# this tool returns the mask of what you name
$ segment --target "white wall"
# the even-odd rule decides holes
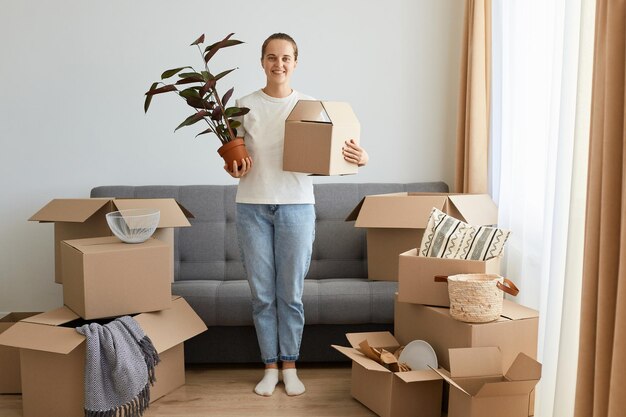
[[[226,184],[235,182],[222,171],[217,138],[206,136],[194,139],[198,127],[183,128],[174,134],[173,129],[191,112],[173,96],[156,97],[147,116],[143,111],[144,91],[168,68],[200,63],[196,50],[188,45],[204,31],[212,41],[232,32],[247,44],[224,50],[216,56],[213,73],[238,65],[239,69],[224,79],[224,84],[236,86],[235,97],[263,87],[264,78],[259,62],[261,42],[272,32],[289,32],[299,44],[300,56],[292,86],[317,98],[350,102],[362,124],[362,142],[371,155],[371,163],[356,176],[316,179],[327,182],[399,182],[443,180],[452,185],[454,172],[454,151],[460,47],[464,2],[457,0],[388,0],[383,2],[356,0],[302,2],[240,0],[235,2],[195,1],[168,2],[164,1],[3,0],[0,9],[0,176],[2,195],[0,202],[0,311],[45,310],[62,305],[61,287],[53,283],[52,225],[31,223],[25,220],[52,198],[86,197],[93,186],[117,184]]]

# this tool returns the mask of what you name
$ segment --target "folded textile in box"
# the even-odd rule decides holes
[[[155,381],[155,367],[160,361],[159,356],[150,339],[143,331],[138,323],[131,316],[123,316],[107,324],[89,323],[75,329],[86,338],[85,385],[85,417],[115,417],[119,413],[129,417],[140,417],[148,407],[150,400],[150,387]]]
[[[489,260],[500,255],[511,232],[490,226],[473,226],[446,214],[433,206],[420,246],[419,255],[423,256],[453,259],[480,260]]]

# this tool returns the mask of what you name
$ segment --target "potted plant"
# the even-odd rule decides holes
[[[162,81],[154,82],[145,94],[144,110],[147,112],[153,96],[158,94],[174,92],[189,106],[196,111],[178,125],[175,130],[203,121],[208,125],[207,129],[200,132],[196,136],[212,133],[216,135],[223,145],[217,151],[228,166],[233,167],[233,161],[237,161],[240,167],[242,158],[249,157],[242,139],[237,139],[237,128],[242,124],[233,118],[249,113],[249,109],[244,107],[226,107],[234,91],[234,86],[220,96],[217,90],[217,81],[237,68],[230,69],[214,75],[209,69],[208,62],[222,48],[238,45],[244,42],[230,38],[235,34],[231,33],[222,40],[214,43],[203,49],[202,45],[205,38],[204,33],[190,45],[198,47],[203,63],[203,69],[199,71],[190,66],[180,67],[164,71],[161,76],[161,80],[169,79],[177,75],[179,79],[169,84]]]

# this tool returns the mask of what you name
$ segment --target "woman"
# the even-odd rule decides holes
[[[239,170],[236,162],[223,168],[233,177],[240,179],[237,194],[237,231],[253,299],[253,318],[265,371],[263,378],[255,387],[255,392],[262,396],[271,396],[279,380],[278,361],[282,362],[282,375],[287,394],[293,396],[305,393],[305,387],[297,376],[296,367],[304,324],[302,297],[304,279],[309,267],[315,230],[315,217],[313,187],[310,177],[305,174],[283,171],[282,164],[285,120],[298,100],[312,100],[313,98],[293,90],[290,85],[291,76],[297,65],[298,51],[296,43],[289,35],[277,32],[264,41],[262,48],[261,63],[266,76],[266,84],[264,88],[238,100],[236,105],[250,108],[251,112],[241,118],[242,124],[237,135],[244,138],[250,157],[243,160]],[[361,166],[368,162],[368,154],[351,139],[342,151],[346,160]]]

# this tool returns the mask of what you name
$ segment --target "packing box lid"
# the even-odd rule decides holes
[[[355,227],[374,228],[409,228],[422,229],[426,227],[432,209],[436,208],[452,215],[470,224],[477,225],[491,225],[497,223],[497,207],[488,194],[457,194],[435,193],[415,193],[403,192],[396,193],[373,195],[364,197],[348,216],[345,221],[355,221]]]
[[[359,125],[359,122],[350,105],[344,102],[319,101],[313,100],[299,100],[288,116],[285,122],[307,122],[330,123],[335,125],[340,124],[352,124]]]
[[[363,341],[367,340],[368,344],[373,347],[385,349],[389,351],[393,351],[399,347],[399,343],[391,333],[387,331],[382,332],[374,332],[352,333],[347,333],[346,337],[353,348],[358,348]]]
[[[100,198],[84,198],[82,199],[54,199],[29,218],[29,221],[50,222],[70,222],[81,223],[86,221],[93,215],[106,205],[110,203],[109,211],[139,208],[155,208],[161,210],[158,228],[171,227],[189,227],[190,224],[187,218],[194,218],[190,212],[174,199],[122,199]]]
[[[81,318],[67,307],[63,307],[55,310],[30,317],[14,325],[0,335],[0,345],[64,354],[71,352],[84,341],[85,337],[77,332],[73,327],[59,327],[64,324]],[[134,316],[144,331],[150,338],[158,352],[162,352],[206,330],[206,326],[184,299],[176,296],[173,299],[171,308],[157,312],[143,313]]]
[[[412,228],[417,229],[426,228],[429,215],[433,207],[443,210],[446,200],[446,195],[420,195],[417,199],[418,193],[398,193],[366,196],[361,201],[347,217],[345,221],[350,221],[355,220],[355,227],[372,228]]]
[[[133,251],[148,248],[164,246],[168,246],[167,244],[157,239],[151,238],[139,244],[134,244],[130,245],[122,242],[117,237],[111,236],[105,237],[78,239],[66,240],[62,242],[85,254],[90,254],[103,253],[122,250],[129,250]]]
[[[503,376],[500,348],[494,347],[475,347],[473,348],[463,348],[449,349],[450,363],[450,372],[443,370],[434,370],[448,382],[469,396],[478,397],[486,397],[510,395],[524,395],[529,394],[541,377],[541,364],[523,353],[519,353],[516,359],[505,376]],[[466,381],[474,382],[468,385]],[[485,381],[480,384],[482,377]]]

